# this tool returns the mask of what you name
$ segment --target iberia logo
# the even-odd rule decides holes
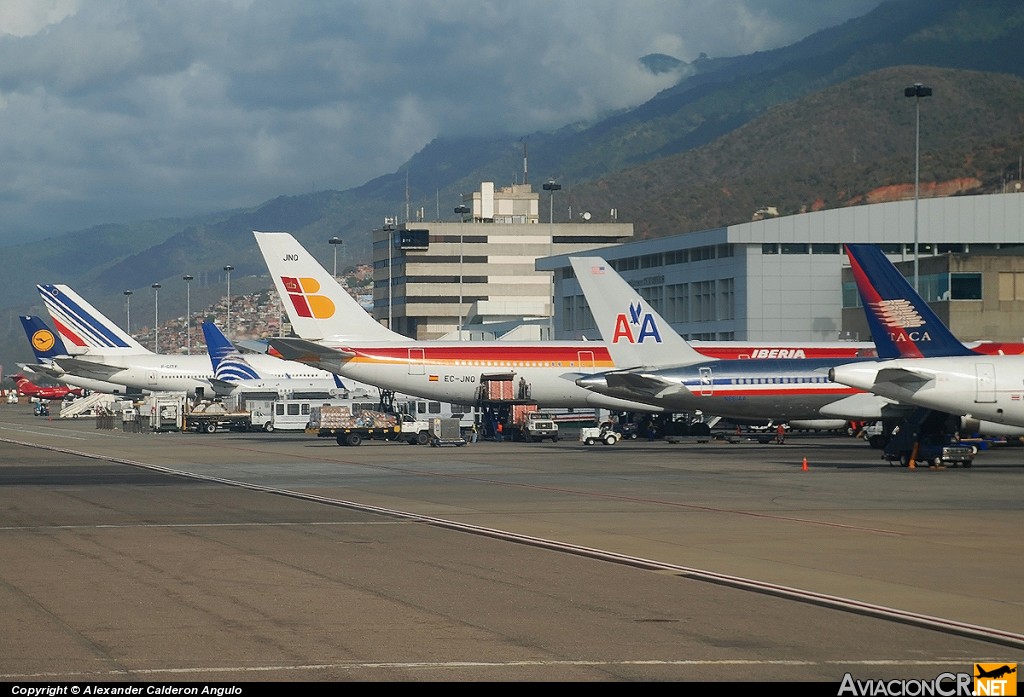
[[[323,319],[332,317],[335,311],[334,303],[328,297],[318,294],[321,287],[318,281],[312,278],[281,277],[284,287],[297,314],[301,317]]]
[[[612,338],[612,343],[618,343],[623,340],[631,344],[642,343],[650,337],[657,343],[661,343],[662,339],[655,321],[651,313],[643,313],[640,301],[630,304],[628,318],[626,313],[618,313]]]
[[[51,331],[45,329],[34,332],[31,339],[31,343],[34,349],[43,352],[49,351],[54,347],[55,339]]]
[[[979,696],[997,695],[1007,697],[1017,696],[1017,663],[974,663],[974,689],[973,694]]]

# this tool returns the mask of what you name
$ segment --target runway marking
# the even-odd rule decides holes
[[[36,526],[0,526],[0,531],[32,531],[55,530],[108,529],[182,528],[214,528],[261,527],[316,526],[381,526],[404,525],[407,521],[361,522],[315,521],[308,522],[278,522],[256,523],[178,523],[156,524],[134,524],[130,525],[116,524]]]
[[[122,464],[175,476],[318,503],[415,522],[437,527],[618,564],[656,572],[674,572],[682,577],[871,617],[1016,648],[1024,648],[1024,634],[926,615],[842,597],[736,576],[664,562],[449,520],[436,517],[324,496],[195,473],[164,466],[121,458],[71,450],[57,446],[23,443],[0,438],[0,442],[4,441],[93,459]]]
[[[85,436],[69,435],[65,432],[56,430],[50,431],[45,431],[35,430],[28,428],[13,428],[6,426],[0,426],[0,431],[11,431],[15,433],[25,433],[44,436],[52,436],[56,438],[63,438],[71,440],[78,440],[83,441],[89,439]],[[37,444],[18,443],[24,445],[35,445]],[[17,443],[17,441],[9,441],[13,443]]]
[[[421,669],[446,670],[468,668],[563,667],[693,666],[697,667],[776,666],[813,667],[894,667],[898,668],[931,667],[948,668],[950,664],[963,666],[967,663],[962,656],[945,660],[890,659],[882,660],[829,660],[825,661],[732,659],[626,660],[549,660],[481,661],[405,662],[351,662],[285,665],[161,668],[84,672],[52,672],[21,674],[14,673],[0,674],[0,680],[37,679],[65,679],[74,676],[89,676],[99,678],[146,675],[199,675],[209,673],[262,673],[278,671],[296,671],[378,669]],[[1004,658],[991,659],[998,662]]]

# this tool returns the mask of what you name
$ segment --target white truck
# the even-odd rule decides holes
[[[412,445],[425,445],[430,443],[432,438],[431,433],[432,423],[427,420],[418,420],[414,417],[408,414],[402,414],[400,423],[401,429],[401,438],[405,440]]]
[[[539,442],[545,439],[549,439],[553,442],[557,442],[559,438],[558,426],[552,415],[539,411],[528,411],[523,416],[519,428],[525,441]]]

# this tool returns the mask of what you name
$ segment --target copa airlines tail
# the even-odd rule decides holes
[[[695,350],[600,256],[570,257],[575,275],[586,298],[604,343],[608,344],[609,352],[618,369],[627,369],[638,367],[657,368],[690,364],[707,360],[707,356]]]
[[[244,358],[214,323],[206,321],[201,325],[216,380],[231,383],[243,380],[253,380],[262,378],[258,372]]]
[[[59,284],[37,284],[37,289],[58,332],[65,342],[76,353],[87,352],[94,355],[148,354],[152,353],[96,309],[68,286]]]
[[[954,336],[877,245],[861,244],[847,244],[846,249],[860,296],[865,307],[867,319],[880,358],[908,358],[977,355]]]
[[[288,314],[296,334],[306,339],[317,340],[328,338],[339,341],[389,341],[410,342],[408,338],[390,330],[373,319],[319,262],[300,245],[289,232],[253,232],[268,267],[279,296],[287,306]]]

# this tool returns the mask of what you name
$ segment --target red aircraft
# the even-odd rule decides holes
[[[10,376],[15,382],[20,393],[27,396],[47,400],[61,400],[69,396],[82,396],[83,392],[81,388],[72,388],[65,386],[41,386],[32,382],[25,376],[21,373]]]

